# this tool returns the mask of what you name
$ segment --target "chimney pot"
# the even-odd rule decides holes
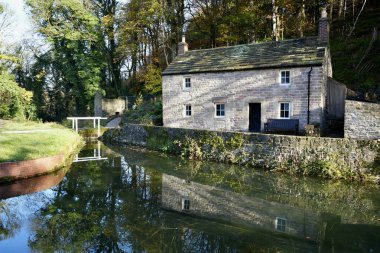
[[[321,18],[327,18],[327,14],[326,7],[323,7],[322,10],[321,14]]]
[[[188,44],[186,43],[186,39],[185,35],[182,36],[182,40],[178,45],[178,55],[182,55],[186,53],[188,50]]]

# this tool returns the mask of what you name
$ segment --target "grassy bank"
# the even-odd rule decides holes
[[[82,141],[79,135],[72,131],[57,124],[50,123],[46,124],[31,122],[17,122],[0,120],[0,162],[4,162],[29,160],[61,154],[67,155],[77,148]]]

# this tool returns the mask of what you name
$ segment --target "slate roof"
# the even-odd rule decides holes
[[[324,60],[326,44],[321,44],[316,37],[309,37],[300,39],[277,41],[279,42],[270,42],[215,48],[211,49],[195,50],[189,51],[182,55],[177,56],[173,62],[169,65],[163,73],[163,75],[185,74],[230,71],[249,70],[253,69],[307,66],[315,66],[322,65]]]

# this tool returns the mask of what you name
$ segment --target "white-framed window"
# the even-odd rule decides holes
[[[216,103],[215,106],[215,116],[218,117],[224,117],[225,115],[225,104],[223,103]]]
[[[187,198],[182,198],[182,210],[190,210],[190,200]]]
[[[192,116],[192,106],[190,105],[185,105],[185,116],[188,117]]]
[[[292,107],[290,102],[280,102],[279,105],[279,118],[282,119],[290,119],[291,115],[291,113]]]
[[[290,85],[291,83],[291,72],[288,70],[284,70],[280,71],[280,84],[283,85]]]
[[[191,78],[189,77],[184,77],[183,81],[183,85],[184,89],[190,89],[192,85],[191,82]]]
[[[275,227],[277,231],[285,232],[286,231],[287,223],[287,219],[279,217],[277,217],[275,221]]]

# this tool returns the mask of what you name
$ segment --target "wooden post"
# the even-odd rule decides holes
[[[100,147],[101,149],[100,142],[100,141],[98,141],[98,158],[101,158]]]
[[[72,128],[74,131],[74,119],[71,119],[72,123]]]
[[[94,117],[93,122],[93,126],[95,130],[96,127],[96,119]]]
[[[98,123],[97,121],[98,125],[98,138],[100,135],[100,118],[98,118]]]
[[[76,117],[75,122],[75,127],[77,134],[78,132],[78,120]]]

